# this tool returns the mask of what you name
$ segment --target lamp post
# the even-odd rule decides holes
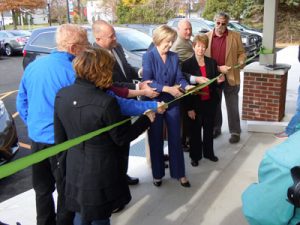
[[[69,5],[69,1],[67,0],[66,1],[67,15],[67,22],[70,23],[71,23],[70,18]]]
[[[51,0],[47,0],[48,15],[49,25],[52,26],[51,19],[51,8],[50,3],[51,5]]]

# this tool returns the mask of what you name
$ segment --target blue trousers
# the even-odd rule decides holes
[[[299,84],[298,91],[298,96],[297,101],[296,112],[295,114],[290,121],[287,127],[286,126],[286,131],[285,131],[288,136],[292,135],[296,130],[296,126],[300,123],[300,86]]]
[[[75,216],[74,221],[74,225],[110,225],[110,220],[109,218],[101,220],[85,221],[87,220],[82,219],[80,213],[76,213]]]
[[[153,178],[157,179],[161,179],[165,174],[164,161],[164,154],[163,150],[164,146],[163,131],[163,127],[164,121],[167,127],[168,139],[169,163],[170,173],[171,177],[178,179],[185,176],[185,171],[184,158],[181,144],[180,131],[180,111],[179,106],[173,106],[167,110],[163,115],[157,114],[155,120],[151,125],[148,133],[149,135],[150,157],[151,155],[152,172]]]

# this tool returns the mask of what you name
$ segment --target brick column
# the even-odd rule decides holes
[[[253,63],[253,65],[248,65],[244,70],[243,100],[242,113],[242,120],[269,121],[281,121],[284,116],[285,110],[286,91],[287,83],[287,79],[288,69],[283,69],[271,71],[266,69],[262,66],[258,65],[257,63]]]

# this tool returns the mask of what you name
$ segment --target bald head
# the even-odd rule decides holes
[[[192,32],[192,27],[190,21],[186,19],[183,19],[179,21],[177,29],[178,36],[183,39],[188,40],[191,38]]]
[[[93,34],[95,38],[96,43],[101,47],[106,49],[110,50],[115,47],[116,47],[117,44],[115,31],[112,25],[107,22],[103,20],[98,20],[94,22],[92,26]]]

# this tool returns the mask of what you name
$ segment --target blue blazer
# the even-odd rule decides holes
[[[180,85],[184,89],[188,84],[183,75],[180,68],[179,63],[179,59],[177,53],[169,51],[167,54],[167,58],[166,63],[163,62],[156,47],[153,47],[150,51],[146,52],[143,56],[143,80],[150,80],[153,82],[149,85],[153,88],[156,88],[157,92],[161,93],[156,99],[160,101],[169,101],[175,98],[172,95],[162,92],[163,86],[173,86],[177,84]]]

